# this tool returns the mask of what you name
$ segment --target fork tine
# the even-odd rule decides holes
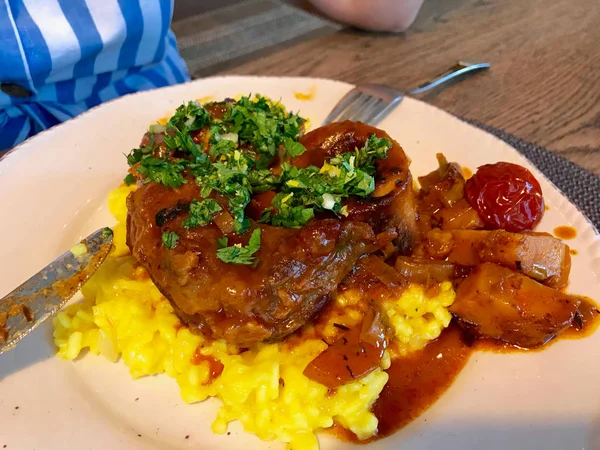
[[[368,124],[387,106],[386,102],[379,98],[373,97],[372,101],[369,102],[364,108],[361,114],[356,120]]]
[[[371,96],[362,107],[359,113],[353,118],[357,122],[364,122],[365,120],[369,115],[379,100],[380,99],[374,96]]]
[[[356,89],[352,89],[341,99],[330,113],[325,119],[321,125],[325,125],[335,121],[350,105],[360,97],[361,93]]]
[[[403,98],[399,99],[401,100],[386,105],[382,108],[380,112],[370,119],[367,123],[372,126],[376,126],[392,112],[401,102]]]
[[[367,103],[373,98],[372,96],[367,94],[362,93],[357,100],[352,104],[348,108],[341,116],[338,120],[339,121],[347,120],[356,121],[356,118],[360,115],[362,110]]]

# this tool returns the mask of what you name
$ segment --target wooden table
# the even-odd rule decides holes
[[[543,146],[595,172],[600,174],[600,8],[595,0],[426,0],[414,26],[405,35],[373,34],[347,30],[301,43],[231,69],[226,73],[326,77],[353,83],[366,82],[380,82],[400,88],[413,86],[444,70],[458,59],[493,63],[490,70],[446,89],[425,100],[460,117],[474,119],[496,127]]]

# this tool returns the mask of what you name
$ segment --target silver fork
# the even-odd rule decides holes
[[[374,126],[378,124],[398,106],[406,95],[416,95],[445,84],[460,77],[466,77],[470,75],[489,68],[490,63],[480,63],[458,62],[445,72],[430,80],[406,92],[402,92],[386,85],[374,84],[366,84],[358,85],[344,96],[337,104],[321,125],[345,120],[358,121]]]

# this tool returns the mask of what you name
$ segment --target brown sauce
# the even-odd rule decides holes
[[[447,329],[443,331],[439,338],[431,342],[422,350],[395,360],[387,371],[389,380],[374,405],[372,410],[379,422],[377,435],[362,442],[350,431],[336,425],[327,431],[346,441],[363,444],[391,435],[417,418],[433,404],[449,387],[466,364],[473,351],[490,351],[502,353],[511,353],[523,351],[540,351],[546,349],[549,345],[562,339],[576,339],[585,337],[593,333],[600,324],[600,307],[591,299],[584,297],[577,297],[581,302],[578,316],[571,327],[543,346],[533,349],[523,349],[491,340],[482,339],[474,341],[462,331],[453,321]]]
[[[209,378],[205,384],[209,384],[215,379],[220,376],[224,369],[223,364],[212,356],[207,356],[200,353],[200,348],[198,348],[192,358],[190,362],[195,365],[199,365],[203,363],[203,362],[207,362],[209,367]]]
[[[15,317],[22,314],[27,322],[31,322],[35,320],[35,309],[30,308],[27,304],[33,304],[40,298],[57,296],[66,301],[88,280],[102,262],[112,247],[112,243],[104,243],[95,254],[92,255],[88,263],[83,269],[64,280],[55,282],[51,286],[29,294],[3,300],[5,307],[11,306],[9,310],[5,312],[0,312],[0,344],[4,344],[8,339],[12,339],[10,328],[7,324],[10,317]],[[65,269],[70,270],[70,265],[67,265]]]
[[[560,227],[556,227],[553,231],[554,235],[560,239],[564,240],[568,240],[573,239],[577,236],[577,232],[575,228],[571,226],[558,226]]]
[[[361,341],[361,327],[357,326],[348,331],[339,339],[313,360],[304,371],[305,376],[332,389],[366,375],[378,367],[385,349],[383,345],[378,347]]]
[[[583,296],[575,296],[582,301],[578,309],[579,314],[576,318],[574,325],[561,334],[560,338],[567,339],[576,339],[583,338],[592,334],[597,329],[600,324],[600,307],[593,300]]]
[[[431,342],[422,350],[394,360],[388,371],[389,379],[378,399],[373,406],[373,411],[379,422],[378,433],[375,437],[361,442],[352,432],[336,426],[331,430],[335,435],[344,440],[359,443],[366,443],[385,437],[393,433],[418,417],[426,410],[444,393],[467,362],[472,351],[458,326],[452,323],[449,327],[443,331],[439,338]]]
[[[65,300],[71,298],[80,288],[94,273],[106,257],[112,248],[112,243],[103,243],[94,255],[93,254],[83,269],[64,280],[58,281],[52,284],[51,288],[54,294]],[[23,304],[26,301],[22,299],[20,300]]]
[[[593,300],[583,296],[571,296],[581,301],[581,303],[578,309],[578,313],[571,326],[559,335],[540,347],[525,349],[489,339],[480,339],[474,342],[474,349],[481,351],[490,351],[500,353],[529,352],[536,352],[545,350],[554,343],[564,339],[579,339],[590,335],[597,329],[600,324],[600,307]]]
[[[442,333],[438,339],[428,345],[421,351],[394,361],[388,371],[390,378],[372,409],[379,421],[378,432],[378,438],[389,435],[418,417],[444,393],[467,362],[473,350],[467,344],[460,329],[453,324]]]

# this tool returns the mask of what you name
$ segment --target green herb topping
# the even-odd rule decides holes
[[[193,180],[199,185],[201,199],[191,201],[188,215],[181,224],[186,229],[207,225],[222,208],[211,196],[215,193],[226,199],[228,212],[232,215],[235,233],[242,234],[251,226],[244,212],[254,194],[271,190],[277,192],[270,206],[262,213],[261,222],[277,226],[298,228],[304,225],[319,211],[330,211],[338,215],[347,215],[343,201],[352,195],[366,197],[374,191],[375,160],[385,158],[392,144],[388,139],[371,136],[362,148],[334,157],[319,167],[311,166],[300,168],[290,164],[290,159],[300,156],[306,149],[299,141],[304,121],[299,115],[286,112],[282,105],[259,95],[217,104],[200,105],[197,101],[180,106],[165,126],[152,125],[147,136],[147,144],[130,152],[126,160],[145,183],[152,181],[175,189]],[[254,253],[260,248],[260,231],[255,229],[247,246],[234,245],[227,248],[227,238],[222,241],[217,255],[222,261],[238,264],[256,264]],[[179,237],[175,232],[164,232],[162,238],[164,245],[173,249],[177,244]],[[277,157],[283,158],[280,176],[274,175],[268,168]],[[124,180],[126,184],[133,184],[137,179],[131,174]]]
[[[177,233],[170,231],[164,231],[162,234],[162,242],[164,246],[170,249],[174,249],[177,245],[179,241],[179,236]]]
[[[134,175],[130,173],[129,173],[123,180],[127,187],[128,186],[129,186],[136,183],[136,179]]]
[[[190,203],[189,212],[190,216],[182,222],[182,226],[187,229],[195,227],[207,225],[211,222],[214,215],[222,210],[221,206],[213,199],[206,199],[204,200],[194,200]]]
[[[375,168],[374,164],[376,159],[385,158],[391,145],[390,140],[372,135],[361,149],[356,149],[354,153],[350,152],[335,157],[324,163],[322,167],[310,166],[303,168],[299,168],[286,163],[282,163],[282,174],[279,180],[280,191],[272,201],[272,206],[265,210],[261,221],[275,225],[290,228],[296,228],[304,225],[313,217],[315,212],[329,210],[339,215],[347,215],[342,202],[351,195],[366,197],[374,191],[375,183],[374,178]]]
[[[153,182],[162,184],[168,187],[177,188],[186,182],[182,173],[186,166],[187,165],[185,161],[175,161],[164,158],[157,158],[146,155],[141,160],[136,169],[138,173],[145,177],[145,182],[153,181]]]
[[[104,240],[105,240],[113,236],[113,231],[112,229],[108,227],[104,227],[101,231],[99,235],[99,237]]]
[[[228,238],[221,238],[217,239],[219,247],[217,251],[217,257],[223,262],[228,263],[246,265],[254,265],[258,262],[257,258],[253,256],[259,249],[261,244],[261,232],[260,228],[256,228],[252,233],[250,238],[248,244],[244,246],[237,244],[231,246],[227,246],[228,242]]]

